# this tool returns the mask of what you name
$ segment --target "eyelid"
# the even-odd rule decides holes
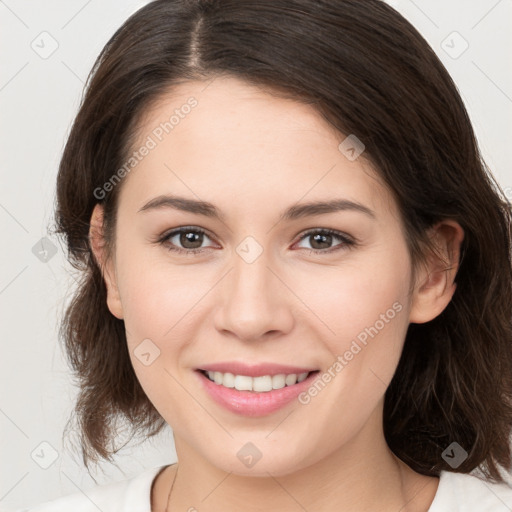
[[[190,226],[182,226],[169,230],[165,232],[157,238],[156,242],[158,243],[165,244],[173,237],[182,233],[190,232],[194,232],[205,235],[210,239],[214,241],[216,240],[214,236],[207,230],[198,226],[188,225]],[[201,252],[209,247],[205,247],[197,249],[186,249],[178,247],[174,248],[179,252],[180,251],[193,253]]]
[[[330,235],[335,236],[347,242],[357,243],[357,241],[355,238],[347,233],[333,229],[329,228],[311,228],[306,230],[299,233],[300,237],[299,236],[298,241],[299,241],[310,235],[320,233],[325,233]]]
[[[332,236],[341,240],[341,243],[332,247],[325,249],[317,249],[301,248],[305,250],[310,254],[319,255],[332,253],[342,249],[342,248],[349,249],[358,245],[358,241],[352,236],[346,233],[334,229],[326,228],[312,228],[300,233],[300,236],[297,241],[292,245],[294,245],[314,234],[326,234]]]

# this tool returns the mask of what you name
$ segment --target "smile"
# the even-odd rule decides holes
[[[205,376],[217,384],[229,388],[233,388],[239,391],[266,392],[281,389],[287,386],[292,386],[305,380],[311,372],[306,372],[299,374],[289,374],[267,375],[254,377],[243,375],[235,375],[231,373],[224,373],[216,371],[206,371],[202,370]]]
[[[300,393],[307,389],[320,374],[319,370],[291,373],[276,373],[271,369],[272,375],[253,369],[248,371],[245,367],[246,373],[257,373],[253,376],[224,371],[197,369],[194,373],[198,377],[200,385],[208,398],[229,412],[248,417],[259,417],[271,414],[295,402]]]

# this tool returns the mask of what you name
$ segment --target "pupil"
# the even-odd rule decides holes
[[[188,233],[182,233],[180,241],[184,248],[189,249],[193,249],[198,248],[201,246],[202,240],[201,241],[202,234],[200,233],[186,232]],[[192,243],[192,246],[187,246],[187,243]]]
[[[329,247],[330,243],[332,240],[332,235],[328,235],[317,234],[313,235],[314,243],[312,244],[313,248],[319,248],[317,249],[325,248],[325,246],[322,246],[322,243],[327,244],[327,247]],[[315,243],[319,242],[321,246],[319,247],[315,247]]]

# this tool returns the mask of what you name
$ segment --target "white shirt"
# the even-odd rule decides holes
[[[94,487],[85,493],[77,493],[46,502],[32,508],[26,508],[15,512],[99,512],[151,512],[151,486],[157,475],[165,466],[160,466],[146,470],[133,478]],[[428,512],[512,512],[512,486],[505,484],[490,483],[472,475],[441,471],[437,492]]]

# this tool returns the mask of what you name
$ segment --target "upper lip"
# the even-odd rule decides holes
[[[252,377],[256,377],[269,375],[272,376],[280,374],[299,374],[312,372],[318,370],[314,368],[308,368],[277,364],[273,363],[261,363],[253,365],[248,365],[244,363],[235,361],[230,361],[228,362],[222,362],[200,366],[198,369],[208,371],[217,371],[223,373],[231,373],[235,375],[242,375]]]

